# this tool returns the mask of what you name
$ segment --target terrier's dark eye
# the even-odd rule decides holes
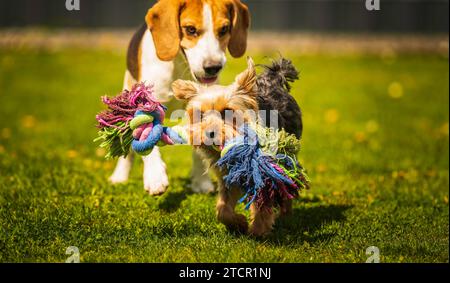
[[[190,36],[196,36],[197,34],[197,29],[193,26],[189,26],[185,27],[186,34]]]
[[[229,31],[229,26],[227,25],[228,26],[223,26],[219,31],[219,36],[222,37],[226,35]]]

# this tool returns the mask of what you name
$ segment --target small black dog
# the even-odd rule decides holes
[[[294,98],[289,93],[291,89],[290,84],[299,79],[299,73],[293,65],[291,61],[282,57],[279,61],[274,61],[271,66],[261,65],[265,70],[257,79],[258,94],[257,98],[259,110],[265,110],[267,113],[271,110],[278,110],[278,122],[279,128],[284,128],[288,133],[293,134],[298,138],[301,138],[303,127],[301,110]],[[264,122],[267,127],[270,125],[270,115],[267,114]]]

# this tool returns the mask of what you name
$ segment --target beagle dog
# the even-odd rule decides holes
[[[127,69],[124,80],[124,89],[130,89],[136,82],[143,82],[153,85],[154,94],[160,102],[167,103],[172,99],[171,84],[178,79],[192,79],[204,84],[211,84],[215,83],[226,62],[226,50],[228,49],[232,57],[242,57],[246,51],[248,30],[250,25],[250,15],[247,7],[239,0],[159,0],[148,12],[145,18],[146,22],[134,35],[129,45],[127,60]],[[158,195],[164,193],[169,184],[166,172],[166,166],[161,157],[159,149],[155,148],[151,154],[143,158],[144,164],[144,188],[152,195]],[[209,176],[205,174],[207,170],[201,159],[194,153],[193,159],[192,182],[192,191],[197,192],[212,192],[214,188]],[[127,158],[120,158],[110,179],[111,183],[122,183],[128,180],[133,160],[131,153]]]

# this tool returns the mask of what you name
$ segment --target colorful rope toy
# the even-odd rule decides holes
[[[133,132],[133,136],[132,149],[137,153],[141,155],[149,155],[155,146],[161,146],[179,144],[185,144],[186,140],[180,135],[180,131],[176,131],[171,128],[162,126],[164,114],[166,114],[158,108],[158,111],[150,113],[142,111],[137,111],[134,118],[130,123],[130,127]]]
[[[297,198],[301,189],[309,189],[309,179],[305,171],[298,161],[296,156],[300,149],[300,140],[293,135],[287,134],[284,130],[278,131],[255,125],[244,124],[239,130],[240,136],[226,142],[225,146],[221,154],[221,158],[217,163],[218,167],[228,172],[224,179],[227,188],[236,187],[243,188],[245,195],[241,198],[240,202],[246,201],[246,209],[248,209],[252,203],[256,204],[258,208],[265,207],[270,209],[280,205],[283,200]]]
[[[298,197],[300,189],[309,189],[309,180],[305,171],[298,161],[296,156],[300,149],[300,140],[283,130],[279,131],[256,125],[244,124],[239,131],[239,136],[226,142],[221,152],[221,157],[216,165],[228,174],[224,177],[225,185],[229,188],[235,186],[243,189],[245,194],[240,202],[246,201],[246,210],[253,202],[260,208],[264,206],[269,209],[280,205],[284,200]],[[96,116],[100,136],[93,141],[102,141],[100,147],[107,149],[106,158],[112,158],[128,155],[131,148],[140,155],[149,155],[155,146],[161,146],[179,144],[187,144],[187,134],[183,127],[177,126],[171,128],[163,126],[166,108],[153,97],[151,88],[142,83],[134,86],[130,92],[126,90],[114,98],[102,97],[103,101],[109,108]]]
[[[186,133],[182,127],[175,127],[171,128],[163,126],[166,108],[156,100],[152,93],[152,88],[142,83],[135,85],[131,91],[124,90],[119,96],[114,98],[102,97],[103,103],[107,105],[108,109],[96,116],[98,123],[99,137],[93,141],[103,141],[99,146],[107,149],[106,159],[123,156],[127,156],[131,147],[137,153],[141,155],[149,155],[155,146],[161,146],[177,144],[186,144],[187,140]]]

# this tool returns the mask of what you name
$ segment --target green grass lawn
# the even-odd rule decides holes
[[[366,262],[366,250],[370,245],[380,248],[381,262],[449,262],[449,214],[448,197],[449,175],[449,60],[437,55],[398,55],[387,58],[374,56],[286,55],[294,60],[302,75],[292,92],[303,109],[305,128],[301,159],[313,181],[311,191],[303,192],[299,200],[295,202],[293,215],[277,223],[273,234],[264,240],[232,235],[215,219],[215,195],[192,194],[189,190],[190,149],[186,147],[163,148],[163,154],[167,162],[171,185],[167,193],[160,197],[152,197],[144,192],[141,174],[143,162],[136,160],[129,184],[113,186],[106,181],[115,163],[104,160],[103,153],[92,141],[96,137],[95,114],[103,108],[99,97],[104,94],[115,95],[121,89],[125,54],[100,51],[69,50],[53,52],[30,50],[0,50],[0,262],[65,262],[66,248],[73,245],[79,248],[82,262]],[[229,61],[222,81],[230,82],[236,74],[245,68],[245,59]],[[259,63],[268,61],[263,56],[274,54],[260,54],[254,58]]]

